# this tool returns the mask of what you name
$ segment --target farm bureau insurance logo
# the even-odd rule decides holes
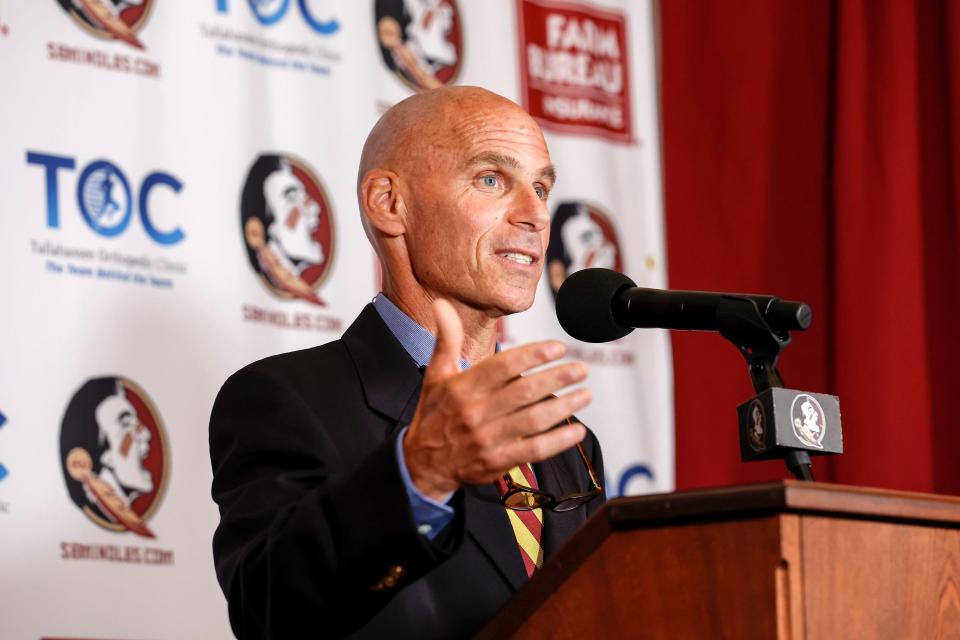
[[[57,0],[58,5],[87,33],[103,40],[115,40],[141,51],[147,49],[138,36],[151,11],[155,0]],[[48,46],[48,59],[81,64],[149,77],[160,77],[160,67],[156,60],[98,49],[79,48],[66,44],[50,42]]]
[[[298,298],[317,305],[326,306],[316,292],[330,271],[335,249],[333,216],[329,201],[314,171],[303,161],[289,154],[260,154],[247,173],[241,196],[241,224],[250,265],[269,290],[276,296],[289,299]]]
[[[463,49],[463,40],[459,12],[454,0],[377,0],[375,14],[377,36],[384,64],[406,84],[415,91],[434,88],[453,83],[460,69]]]
[[[549,284],[555,299],[558,290],[568,276],[585,268],[604,268],[623,272],[622,256],[618,236],[609,217],[595,205],[569,200],[558,205],[552,217],[549,243],[546,255]]]
[[[531,0],[518,0],[517,11],[519,22],[521,80],[523,105],[545,128],[565,132],[598,136],[624,142],[633,142],[633,131],[630,98],[627,28],[625,14],[580,4]]]
[[[105,529],[116,532],[129,532],[148,538],[156,537],[146,523],[160,502],[166,483],[169,452],[164,429],[159,414],[145,392],[128,378],[111,376],[88,379],[71,398],[62,421],[60,436],[60,454],[65,483],[71,500],[94,523]]]
[[[8,469],[0,461],[0,481],[4,480],[9,474]],[[7,503],[1,500],[0,501],[0,514],[5,514],[9,512],[9,507]],[[0,411],[0,430],[7,424],[7,417]]]

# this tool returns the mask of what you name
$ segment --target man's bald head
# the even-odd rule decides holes
[[[442,297],[459,299],[462,304],[491,315],[511,313],[529,306],[540,274],[549,226],[546,198],[554,182],[554,171],[541,130],[531,116],[510,100],[478,87],[445,87],[416,94],[387,111],[370,132],[362,153],[357,188],[364,229],[382,261],[385,291],[394,299],[408,297],[407,309],[422,306],[429,312],[429,300]]]
[[[499,95],[480,87],[464,86],[453,86],[434,89],[417,93],[396,104],[383,114],[368,136],[363,149],[358,174],[358,190],[366,173],[376,168],[399,172],[422,163],[427,152],[457,144],[457,127],[473,114],[486,113],[498,108],[528,114],[515,103]]]

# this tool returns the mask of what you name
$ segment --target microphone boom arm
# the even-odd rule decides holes
[[[769,326],[754,299],[733,295],[723,296],[717,307],[716,319],[720,334],[735,345],[747,362],[753,386],[757,395],[771,388],[784,388],[784,383],[776,364],[782,351],[789,345],[791,338],[787,330],[775,331]],[[786,465],[798,480],[813,481],[812,462],[808,453],[799,449],[792,449],[785,456]]]

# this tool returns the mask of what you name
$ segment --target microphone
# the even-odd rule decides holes
[[[770,329],[777,331],[803,330],[809,327],[813,312],[806,303],[785,300],[767,295],[662,290],[637,287],[630,278],[612,270],[589,267],[571,274],[563,283],[557,293],[556,310],[559,323],[570,336],[585,342],[598,343],[612,341],[627,335],[635,328],[657,328],[687,330],[720,331],[716,310],[724,299],[746,299],[754,302]]]

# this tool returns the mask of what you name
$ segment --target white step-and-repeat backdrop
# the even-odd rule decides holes
[[[567,274],[589,265],[621,269],[643,286],[665,286],[665,271],[652,8],[648,0],[554,2],[545,0],[0,0],[0,432],[0,638],[229,638],[224,602],[215,580],[209,541],[218,517],[210,496],[207,420],[216,391],[228,374],[254,359],[335,339],[377,291],[378,267],[360,226],[353,186],[362,142],[380,113],[416,90],[451,83],[481,85],[521,103],[541,122],[561,178],[551,202],[553,224],[546,271],[534,309],[501,323],[504,346],[550,337],[566,339],[572,355],[591,364],[595,405],[580,414],[603,441],[609,496],[673,488],[672,374],[667,336],[641,331],[610,345],[586,345],[565,337],[554,316],[554,291]],[[280,179],[296,202],[264,186],[271,175]],[[290,205],[302,208],[296,225],[277,224]]]

